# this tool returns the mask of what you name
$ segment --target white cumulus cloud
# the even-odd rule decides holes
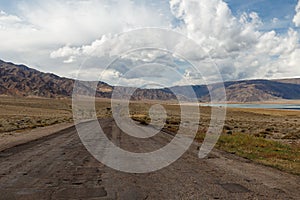
[[[300,27],[300,0],[299,0],[297,5],[295,9],[296,13],[296,14],[293,19],[293,21],[295,25],[295,26]]]
[[[151,47],[162,46],[168,47],[173,46],[173,51],[183,52],[189,58],[193,60],[200,60],[208,57],[199,49],[191,48],[190,44],[182,43],[170,35],[157,35],[149,33],[138,34],[134,37],[119,37],[118,33],[145,27],[153,27],[168,28],[187,36],[201,46],[211,57],[219,67],[222,75],[225,80],[256,78],[273,78],[292,77],[300,75],[299,60],[299,54],[300,50],[298,29],[286,28],[286,32],[278,33],[274,30],[266,31],[260,28],[266,26],[258,13],[249,11],[234,15],[225,0],[170,0],[168,10],[163,11],[140,2],[128,0],[117,1],[107,0],[55,0],[51,1],[43,0],[35,0],[31,1],[19,1],[15,7],[17,16],[0,10],[0,53],[3,59],[9,59],[14,62],[21,62],[45,71],[50,71],[65,76],[73,77],[78,68],[87,57],[97,55],[98,59],[97,65],[90,63],[90,72],[86,71],[82,73],[85,79],[97,77],[96,72],[100,72],[95,67],[103,68],[108,61],[137,46]],[[126,57],[125,62],[157,62],[167,65],[172,65],[172,60],[161,52],[140,51],[140,53],[132,53],[130,59]],[[199,82],[198,75],[186,70],[183,65],[181,72],[188,80],[195,84]],[[296,14],[293,19],[294,25],[300,27],[300,0],[296,7]],[[104,76],[115,78],[123,73],[119,71],[110,72]],[[280,18],[274,17],[271,23],[275,24],[280,23]],[[173,80],[179,84],[183,84],[183,80]],[[156,2],[159,8],[160,1]],[[180,63],[178,58],[175,63]]]
[[[294,58],[290,56],[299,50],[299,37],[297,32],[290,28],[288,32],[280,35],[273,31],[265,32],[258,29],[264,24],[256,12],[244,13],[240,16],[234,16],[226,3],[221,0],[191,0],[187,1],[181,0],[170,0],[170,7],[174,16],[183,22],[177,29],[184,32],[198,43],[206,48],[210,53],[212,57],[220,67],[221,72],[225,80],[255,78],[278,78],[291,76],[292,73],[300,75],[300,67],[298,70],[296,62],[292,61]],[[293,71],[284,69],[288,68],[285,63],[287,59],[291,59],[290,64],[294,62]]]

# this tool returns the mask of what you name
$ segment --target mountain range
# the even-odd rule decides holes
[[[73,92],[73,88],[75,81],[74,79],[60,77],[51,73],[44,73],[28,67],[24,65],[18,65],[0,60],[0,95],[21,96],[32,96],[52,98],[58,98],[71,97]],[[296,78],[292,79],[266,80],[247,80],[224,82],[228,102],[250,102],[259,101],[282,100],[300,99],[300,78]],[[132,96],[131,99],[136,100],[141,100],[145,99],[152,100],[172,100],[177,98],[172,91],[176,91],[182,98],[187,99],[191,98],[191,96],[188,92],[187,86],[176,86],[171,88],[157,89],[137,89]],[[96,97],[106,98],[110,98],[115,87],[103,82],[97,82],[97,86]],[[192,87],[199,101],[209,101],[210,97],[208,87],[205,85],[194,85]],[[211,90],[210,91],[217,94],[220,89],[222,84],[217,83],[210,85]]]

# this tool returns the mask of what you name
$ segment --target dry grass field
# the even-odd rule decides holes
[[[1,96],[0,101],[0,132],[20,131],[21,130],[47,126],[59,123],[71,121],[72,119],[71,105],[69,100],[61,100],[34,98],[17,98]]]
[[[291,173],[300,174],[300,111],[282,110],[250,109],[243,109],[229,108],[227,112],[226,122],[221,136],[217,145],[218,148],[263,164],[275,167]],[[37,127],[41,127],[73,121],[72,110],[72,101],[69,99],[53,99],[31,98],[17,98],[2,96],[0,99],[0,133],[17,132],[21,133],[25,130],[30,130]],[[144,102],[130,102],[130,117],[144,125],[149,124],[150,120],[148,110],[153,104],[162,103],[167,113],[167,118],[164,128],[175,133],[178,129],[181,120],[179,106],[172,103],[150,101]],[[200,107],[201,115],[197,137],[198,142],[202,142],[209,125],[211,108],[207,107]],[[110,101],[105,99],[96,99],[96,105],[97,117],[102,118],[111,117],[111,110]]]
[[[268,139],[279,140],[288,143],[295,143],[299,142],[300,136],[300,112],[291,110],[253,109],[231,108],[227,108],[227,114],[223,133],[230,135],[236,133],[241,133],[254,135],[254,136]],[[180,107],[172,104],[165,104],[164,106],[168,115],[165,128],[177,130],[180,120]],[[132,118],[138,120],[138,121],[143,120],[147,123],[151,122],[147,112],[153,103],[147,102],[149,103],[135,103],[131,104],[131,110]],[[206,132],[211,119],[211,111],[210,107],[200,107],[201,117],[199,124],[199,131]]]
[[[271,166],[295,174],[300,174],[300,111],[282,110],[252,109],[228,108],[226,119],[222,134],[216,146],[220,149],[229,152],[265,165]],[[180,122],[180,115],[179,106],[173,105],[164,105],[168,115],[164,128],[169,131],[173,132],[177,132]],[[199,142],[202,142],[208,129],[211,118],[211,108],[207,107],[200,107],[201,114],[198,132],[196,138]],[[132,118],[144,125],[150,123],[150,119],[147,113],[141,109],[141,107],[150,108],[152,104],[138,104],[136,103],[131,105],[132,107]]]
[[[0,133],[6,132],[17,131],[21,131],[25,129],[31,129],[39,127],[43,127],[56,124],[73,121],[72,106],[72,101],[69,99],[56,99],[34,98],[24,98],[14,97],[0,96]],[[96,102],[97,111],[97,115],[100,119],[109,116],[110,116],[110,109],[106,109],[110,107],[110,102],[107,100],[101,100],[101,99]]]

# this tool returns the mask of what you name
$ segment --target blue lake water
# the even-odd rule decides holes
[[[216,106],[221,107],[225,106],[229,108],[255,108],[272,109],[281,109],[296,110],[300,110],[300,104],[202,104],[200,105],[207,106]]]

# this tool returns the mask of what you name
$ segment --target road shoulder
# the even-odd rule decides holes
[[[53,134],[70,127],[74,126],[74,123],[60,123],[62,124],[57,124],[49,126],[43,127],[39,127],[34,129],[18,131],[9,132],[0,134],[0,151],[3,151],[12,147],[30,142]]]

